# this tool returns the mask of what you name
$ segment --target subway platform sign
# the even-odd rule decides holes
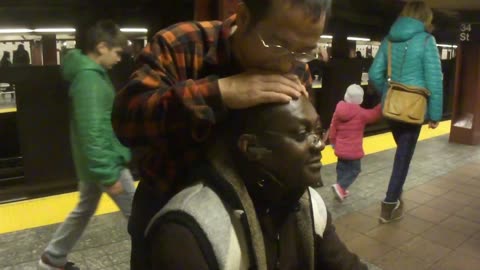
[[[462,23],[461,25],[460,23],[460,28],[459,41],[462,42],[471,42],[480,43],[480,23]]]

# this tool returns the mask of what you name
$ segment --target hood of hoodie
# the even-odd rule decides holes
[[[91,70],[95,71],[99,73],[103,76],[107,74],[105,69],[87,56],[77,49],[74,49],[67,53],[64,59],[62,66],[62,75],[65,80],[72,82],[78,74],[82,71],[87,70]]]
[[[399,17],[392,26],[390,30],[388,38],[393,42],[403,42],[409,40],[418,33],[425,32],[425,24],[420,21],[416,19],[409,17]]]
[[[351,103],[348,103],[344,101],[340,101],[337,106],[335,112],[337,119],[343,122],[351,120],[351,119],[360,114],[361,109],[360,105]]]

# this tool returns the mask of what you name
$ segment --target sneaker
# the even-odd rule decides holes
[[[348,195],[348,194],[339,184],[335,184],[331,186],[336,196],[339,201],[343,201]]]
[[[68,262],[63,266],[62,267],[54,266],[50,261],[46,255],[42,255],[40,260],[39,261],[39,269],[46,270],[80,270],[80,268],[76,266],[75,265],[74,263],[70,262]]]
[[[395,203],[386,202],[382,201],[381,204],[381,215],[379,218],[379,222],[383,224],[384,224],[399,220],[404,217],[403,216],[403,200],[399,200]]]

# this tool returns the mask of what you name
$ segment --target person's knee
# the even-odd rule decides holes
[[[82,204],[77,207],[71,214],[72,217],[74,217],[89,218],[93,216],[97,208],[98,204],[98,202],[96,203]]]

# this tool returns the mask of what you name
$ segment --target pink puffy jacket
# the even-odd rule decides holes
[[[382,113],[380,104],[372,109],[363,109],[360,105],[344,102],[346,101],[340,101],[337,105],[331,124],[329,132],[329,137],[331,144],[333,144],[335,148],[335,153],[338,158],[349,160],[354,160],[362,158],[364,156],[363,145],[362,146],[363,140],[364,129],[366,125],[375,122],[380,119]]]

